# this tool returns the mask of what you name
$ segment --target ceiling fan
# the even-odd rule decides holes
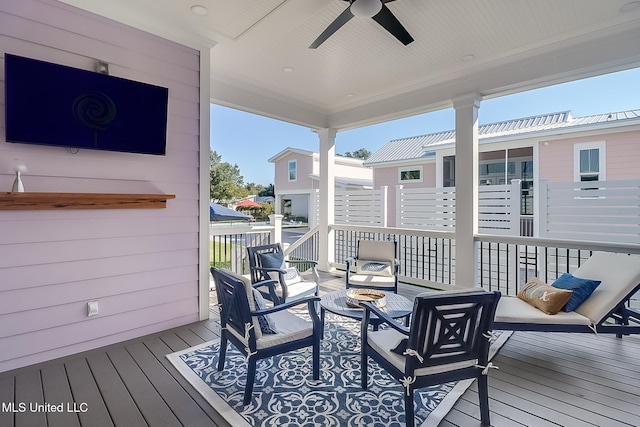
[[[371,18],[379,24],[406,46],[415,40],[412,37],[399,21],[387,7],[386,4],[396,0],[342,0],[350,3],[350,6],[341,13],[318,37],[308,48],[315,49],[318,47],[339,29],[355,16],[359,18]]]

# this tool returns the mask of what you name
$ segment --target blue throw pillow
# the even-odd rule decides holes
[[[552,285],[554,288],[563,289],[574,291],[573,292],[570,298],[563,308],[563,311],[568,312],[574,311],[577,308],[589,297],[601,282],[597,280],[585,279],[576,277],[568,273],[563,273]]]
[[[258,255],[260,262],[262,268],[268,268],[283,269],[285,268],[284,257],[284,252],[273,252],[271,253],[262,253]]]
[[[262,334],[277,334],[275,323],[270,315],[261,315],[256,317],[257,318]],[[253,291],[253,295],[256,307],[258,310],[267,308],[266,303],[262,295],[258,290],[254,288]]]

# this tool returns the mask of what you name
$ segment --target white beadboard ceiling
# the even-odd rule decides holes
[[[316,50],[307,49],[311,43],[349,4],[342,0],[114,0],[103,2],[91,0],[62,0],[73,5],[200,49],[211,47],[211,97],[214,102],[317,128],[326,127],[345,129],[449,106],[455,98],[476,92],[486,98],[628,68],[640,66],[640,7],[622,13],[623,5],[639,3],[629,0],[397,0],[386,4],[414,38],[412,45],[404,46],[371,19],[352,19]],[[195,16],[189,9],[194,4],[207,6],[208,16]],[[473,59],[464,61],[464,55],[473,55]],[[286,67],[294,68],[292,72],[282,71]]]

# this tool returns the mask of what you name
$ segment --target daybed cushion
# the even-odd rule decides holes
[[[596,324],[600,323],[640,282],[640,255],[619,254],[604,252],[594,252],[590,259],[573,273],[577,277],[585,277],[601,281],[601,283],[586,301],[574,311],[589,318]]]
[[[571,325],[591,325],[590,319],[575,312],[565,312],[561,311],[554,315],[549,315],[524,301],[516,297],[510,296],[502,296],[498,302],[495,318],[495,322],[536,324]]]
[[[563,308],[563,311],[570,312],[576,309],[589,297],[601,282],[602,281],[596,280],[586,279],[574,276],[568,273],[563,273],[557,280],[553,282],[552,286],[560,289],[571,290],[572,294]]]
[[[560,312],[555,315],[548,315],[517,298],[504,296],[499,300],[494,322],[517,323],[583,325],[600,324],[611,311],[640,283],[640,255],[633,255],[602,252],[594,252],[588,261],[574,272],[574,276],[587,277],[602,282],[586,301],[573,312]]]
[[[558,288],[548,285],[536,277],[530,279],[522,286],[517,295],[518,298],[537,308],[547,314],[554,315],[559,312],[572,297],[572,291]]]

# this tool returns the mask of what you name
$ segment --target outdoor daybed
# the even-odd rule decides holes
[[[565,332],[585,332],[627,334],[640,334],[640,312],[629,308],[627,302],[640,288],[640,255],[635,255],[601,252],[594,252],[586,262],[572,273],[574,277],[602,281],[589,297],[573,311],[569,312],[560,311],[556,314],[547,314],[519,298],[503,296],[500,300],[495,315],[494,329],[502,330]]]

